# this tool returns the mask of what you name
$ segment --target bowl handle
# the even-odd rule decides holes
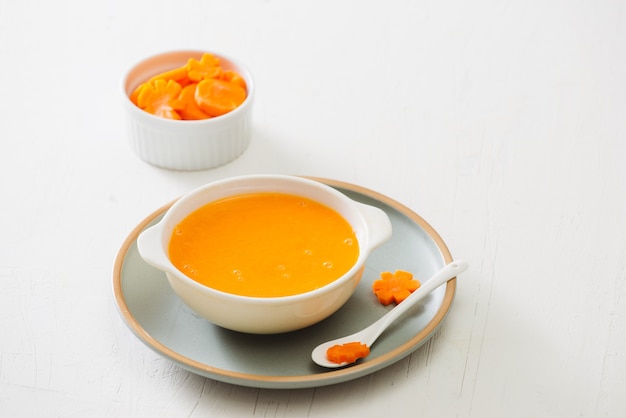
[[[149,264],[163,271],[170,271],[172,267],[171,263],[168,258],[163,244],[162,231],[163,226],[161,222],[148,228],[141,232],[137,239],[137,245],[140,256]]]
[[[378,247],[390,239],[392,232],[392,226],[389,216],[382,209],[369,205],[357,202],[357,206],[365,221],[368,231],[367,249],[370,251]]]

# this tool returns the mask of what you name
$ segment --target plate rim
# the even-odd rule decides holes
[[[122,318],[133,334],[153,351],[191,372],[212,379],[228,383],[259,388],[289,388],[307,388],[344,382],[379,370],[403,358],[428,341],[430,336],[434,333],[444,320],[452,304],[456,291],[456,277],[446,283],[446,289],[440,306],[432,319],[408,341],[370,362],[365,362],[345,368],[312,374],[293,376],[277,376],[250,374],[223,369],[206,364],[185,356],[168,347],[148,333],[130,311],[122,287],[122,271],[129,249],[136,241],[138,236],[148,225],[165,212],[179,199],[177,198],[155,210],[136,225],[126,237],[116,256],[113,271],[113,293],[118,310]],[[338,188],[361,194],[390,206],[420,226],[434,243],[442,256],[445,265],[453,260],[450,251],[438,232],[423,218],[405,205],[383,194],[364,187],[343,181],[317,177],[306,176],[307,178]]]

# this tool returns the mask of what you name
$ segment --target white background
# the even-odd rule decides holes
[[[626,3],[619,1],[299,1],[267,0],[227,1],[61,1],[2,2],[0,12],[0,415],[10,417],[168,417],[191,416],[316,417],[349,416],[474,417],[626,417]],[[472,267],[459,278],[457,297],[444,325],[431,341],[410,356],[379,372],[347,383],[314,389],[272,390],[233,386],[192,375],[155,354],[131,334],[119,316],[111,290],[113,260],[126,236],[146,215],[193,188],[216,179],[247,173],[280,173],[319,176],[362,185],[400,201],[425,218],[440,233],[454,257],[466,259]],[[249,67],[257,83],[251,146],[239,159],[219,169],[187,173],[157,169],[136,158],[127,144],[120,81],[131,64],[154,53],[183,48],[219,51],[237,57]]]

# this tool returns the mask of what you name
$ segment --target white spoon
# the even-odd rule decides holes
[[[332,362],[327,359],[327,350],[334,345],[340,345],[352,342],[359,342],[370,347],[389,325],[414,306],[422,299],[444,283],[450,280],[467,269],[469,265],[466,261],[458,260],[450,263],[445,266],[426,281],[422,283],[420,287],[404,300],[386,314],[371,325],[364,329],[351,335],[329,341],[318,345],[312,352],[312,360],[319,365],[324,367],[331,368],[343,367],[350,363],[345,362],[340,364]]]

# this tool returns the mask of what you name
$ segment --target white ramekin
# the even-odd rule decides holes
[[[124,105],[126,111],[130,144],[135,154],[143,160],[155,166],[173,170],[201,170],[213,168],[226,164],[241,155],[249,145],[251,133],[251,118],[255,87],[253,79],[249,71],[239,63],[223,55],[209,51],[182,50],[163,53],[147,58],[133,66],[124,77],[122,85]],[[133,104],[129,97],[136,87],[152,77],[165,71],[185,65],[189,58],[199,59],[206,52],[210,52],[220,59],[222,68],[235,71],[245,80],[247,88],[247,98],[238,108],[224,115],[204,120],[172,120],[158,117],[144,111]]]

